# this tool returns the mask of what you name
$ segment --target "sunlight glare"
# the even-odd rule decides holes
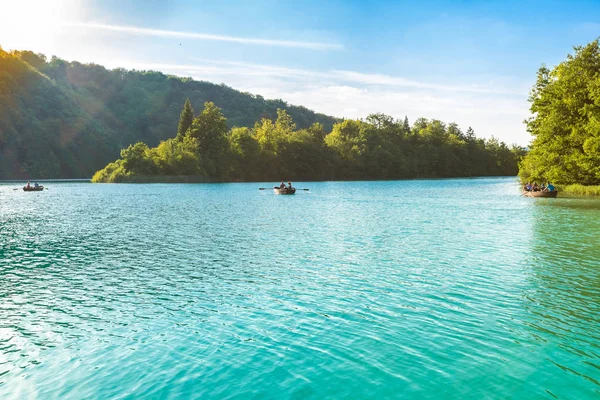
[[[6,50],[18,49],[23,50],[32,50],[36,52],[50,53],[54,52],[63,30],[62,21],[78,21],[82,16],[82,0],[43,1],[1,0],[0,5],[0,46]]]

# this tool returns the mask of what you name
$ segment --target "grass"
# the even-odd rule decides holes
[[[578,184],[574,184],[570,185],[566,185],[556,186],[559,191],[559,195],[584,196],[600,196],[600,185],[593,186],[589,186]]]

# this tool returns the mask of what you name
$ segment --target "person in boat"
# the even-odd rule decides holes
[[[555,190],[555,188],[551,183],[547,183],[545,190],[546,191],[551,192]]]
[[[279,187],[279,189],[285,189],[286,187],[285,183],[282,181]]]
[[[293,188],[291,182],[288,182],[288,190],[292,190]]]
[[[526,183],[523,189],[525,191],[531,191],[532,187],[530,182],[529,182],[527,183]]]
[[[537,183],[535,181],[532,188],[532,191],[536,192],[541,190],[540,189]]]
[[[38,189],[39,187],[39,185],[36,181],[34,184],[34,188]]]
[[[29,180],[26,185],[26,188],[29,189],[31,188]]]

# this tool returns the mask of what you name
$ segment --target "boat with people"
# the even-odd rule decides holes
[[[286,188],[288,187],[284,188],[274,187],[274,190],[275,194],[287,195],[291,195],[295,194],[296,190],[295,188],[290,188],[292,189]]]
[[[295,194],[297,190],[304,191],[309,191],[309,189],[307,188],[300,188],[298,189],[292,186],[291,182],[288,182],[288,186],[287,184],[286,186],[283,180],[279,186],[274,186],[273,189],[275,194],[280,195],[278,194],[285,195],[293,195]],[[261,190],[268,190],[271,188],[266,187],[262,187],[258,189]]]
[[[534,182],[533,184],[529,183],[525,184],[522,190],[522,196],[529,197],[535,197],[556,198],[559,191],[550,183],[545,184],[547,185],[538,186],[538,184]]]
[[[274,189],[275,194],[287,195],[291,195],[295,194],[296,190],[292,185],[291,182],[288,182],[288,186],[287,187],[283,181],[279,186],[275,186]]]
[[[528,191],[524,190],[522,195],[526,197],[537,197],[556,198],[558,193],[558,191],[557,190],[549,191]]]
[[[44,190],[44,186],[43,185],[39,185],[37,182],[32,185],[31,186],[30,182],[26,182],[28,183],[23,187],[23,191],[29,192],[30,191],[42,191]]]

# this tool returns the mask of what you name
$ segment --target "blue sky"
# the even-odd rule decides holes
[[[574,45],[582,45],[600,36],[600,1],[412,1],[141,1],[89,0],[43,1],[1,0],[0,11],[8,22],[0,25],[0,46],[6,49],[29,49],[67,59],[118,67],[160,70],[164,72],[228,85],[237,89],[284,100],[339,117],[361,118],[373,112],[383,112],[398,118],[408,115],[411,122],[420,117],[437,118],[447,122],[456,122],[464,129],[471,125],[479,136],[495,136],[509,143],[527,144],[530,139],[522,122],[529,115],[527,95],[540,64],[554,65],[564,59]]]

